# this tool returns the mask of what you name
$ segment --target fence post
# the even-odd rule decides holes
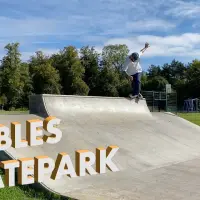
[[[152,96],[153,102],[152,100],[153,105],[152,108],[152,112],[154,112],[154,91],[152,91]]]
[[[166,96],[166,112],[168,112],[168,101],[167,90],[165,94]]]
[[[175,93],[176,95],[175,94],[176,102],[176,116],[178,113],[178,109],[177,105],[178,107],[177,102],[177,92]]]

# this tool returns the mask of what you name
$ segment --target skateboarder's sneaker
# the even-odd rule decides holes
[[[134,99],[135,98],[139,97],[137,96],[139,95],[134,95],[130,94],[129,97]]]

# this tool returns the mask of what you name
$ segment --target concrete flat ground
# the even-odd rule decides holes
[[[67,176],[59,180],[53,181],[46,174],[44,183],[47,187],[61,194],[78,199],[127,199],[161,200],[170,199],[168,200],[192,199],[196,200],[200,199],[200,127],[173,115],[162,113],[150,113],[146,105],[146,101],[135,102],[120,98],[113,99],[111,98],[88,98],[68,97],[64,96],[60,97],[47,95],[43,97],[43,102],[47,113],[61,118],[62,122],[60,128],[63,133],[62,141],[55,145],[45,144],[41,146],[18,149],[9,148],[8,152],[17,159],[24,157],[32,157],[42,155],[47,155],[55,160],[59,152],[65,152],[69,154],[74,164],[75,150],[86,149],[95,152],[95,148],[100,147],[106,147],[110,145],[115,145],[119,146],[119,150],[116,154],[113,160],[120,170],[119,172],[111,172],[107,170],[106,174],[90,176],[71,178]],[[0,115],[0,124],[9,125],[10,122],[17,121],[21,122],[23,127],[22,135],[25,137],[25,123],[27,119],[43,118],[36,115],[31,114],[29,115]]]

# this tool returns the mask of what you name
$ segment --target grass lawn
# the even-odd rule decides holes
[[[64,198],[58,195],[54,194],[50,192],[46,192],[41,190],[42,189],[37,189],[37,190],[32,187],[30,186],[32,185],[17,185],[17,183],[16,182],[16,186],[11,187],[5,186],[5,188],[0,188],[0,199],[5,200],[26,200],[70,200],[70,198],[64,197]],[[4,183],[5,175],[3,169],[0,169],[0,175],[2,178]],[[16,178],[15,181],[17,178],[16,176]]]
[[[0,116],[2,114],[3,115],[8,114],[12,115],[10,114],[15,114],[13,115],[18,114],[29,114],[29,111],[19,111],[21,110],[17,111],[19,110],[15,111],[6,111],[2,110],[4,111],[0,110]]]
[[[176,114],[180,117],[181,117],[191,122],[200,126],[200,113],[180,113]]]

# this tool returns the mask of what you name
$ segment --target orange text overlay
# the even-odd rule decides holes
[[[39,119],[27,120],[26,123],[26,139],[22,139],[21,132],[21,124],[18,122],[12,122],[11,125],[11,130],[7,127],[2,124],[0,124],[0,150],[6,150],[10,148],[11,146],[14,148],[21,148],[29,146],[34,146],[43,145],[43,141],[44,142],[51,144],[55,144],[59,142],[61,140],[62,136],[62,131],[56,127],[60,122],[61,120],[55,117],[51,116],[49,117],[48,117],[43,121]],[[48,137],[48,135],[44,135],[42,128],[50,134]],[[11,136],[10,134],[11,131]]]
[[[12,160],[4,161],[0,162],[0,167],[5,170],[5,179],[4,183],[0,176],[0,188],[4,188],[5,185],[10,187],[15,185],[15,171],[17,168],[18,180],[18,184],[24,185],[28,184],[32,184],[36,182],[43,182],[45,177],[46,181],[48,179],[57,180],[64,176],[67,176],[71,178],[80,177],[87,175],[85,174],[94,175],[106,173],[106,168],[113,172],[116,172],[120,170],[116,166],[112,161],[113,157],[119,148],[116,146],[109,146],[107,149],[103,148],[96,148],[96,154],[87,150],[79,150],[75,152],[75,166],[74,166],[70,157],[67,153],[63,152],[64,153],[59,153],[55,162],[53,159],[47,156],[39,156],[32,158],[23,158],[16,160]],[[92,166],[95,165],[95,168]]]
[[[4,188],[6,184],[6,186],[15,186],[15,170],[18,169],[18,184],[24,185],[27,184],[31,184],[37,182],[43,182],[45,177],[46,181],[49,177],[52,180],[56,180],[66,175],[72,178],[81,176],[85,176],[87,174],[92,175],[101,174],[106,172],[106,167],[111,171],[115,172],[120,170],[116,166],[112,161],[113,156],[115,155],[119,148],[120,147],[114,146],[110,146],[106,149],[102,147],[96,149],[96,154],[87,150],[79,150],[75,152],[75,166],[74,166],[70,157],[67,153],[63,152],[58,154],[56,161],[51,158],[47,156],[39,156],[32,158],[24,158],[16,160],[12,160],[4,161],[0,162],[0,167],[5,170],[5,184],[0,175],[0,188]],[[41,145],[45,142],[51,144],[56,144],[61,140],[62,136],[62,132],[56,126],[62,121],[56,117],[50,116],[43,121],[39,119],[29,120],[26,121],[26,138],[22,140],[21,131],[21,124],[18,122],[11,122],[11,130],[7,127],[0,123],[0,152],[8,149],[11,147],[16,148],[23,148],[29,146],[36,146]],[[42,130],[42,128],[50,134],[51,135],[45,135]],[[95,169],[91,166],[96,165]]]

